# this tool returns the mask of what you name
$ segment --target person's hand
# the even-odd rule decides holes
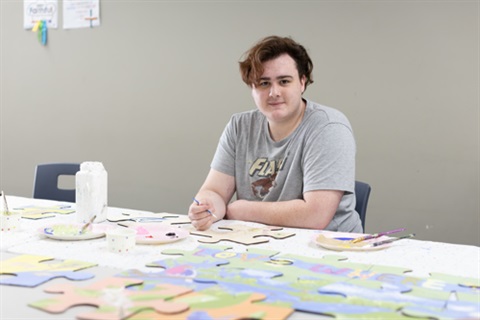
[[[189,209],[188,216],[191,221],[191,223],[196,229],[201,231],[209,229],[212,224],[216,221],[214,214],[214,207],[210,204],[208,200],[202,200],[196,200],[190,205]]]

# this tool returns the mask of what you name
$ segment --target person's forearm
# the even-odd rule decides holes
[[[339,201],[343,192],[338,193],[334,192],[329,194],[317,195],[310,197],[305,200],[299,199],[287,201],[273,202],[264,202],[240,200],[230,203],[227,208],[227,215],[228,219],[251,221],[270,225],[319,229],[323,229],[327,227],[335,213],[338,207]],[[319,197],[322,200],[318,201]]]

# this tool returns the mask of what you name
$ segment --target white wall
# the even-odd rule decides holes
[[[423,239],[479,245],[480,190],[479,93],[479,1],[217,1],[176,2],[154,1],[101,1],[101,27],[92,29],[66,30],[61,28],[49,30],[47,47],[40,46],[34,33],[23,29],[22,0],[3,0],[1,4],[1,25],[0,187],[11,195],[32,196],[34,166],[38,163],[94,160],[103,162],[109,173],[109,205],[165,212],[185,213],[193,195],[204,179],[220,133],[232,113],[255,108],[248,89],[240,80],[237,63],[243,52],[263,36],[274,34],[292,37],[308,48],[315,65],[314,82],[304,94],[308,98],[342,110],[351,120],[357,139],[357,179],[369,182],[373,187],[367,217],[367,233],[404,226]]]

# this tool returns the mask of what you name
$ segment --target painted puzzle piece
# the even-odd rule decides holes
[[[321,287],[318,291],[324,294],[339,294],[346,297],[362,297],[375,302],[384,304],[393,303],[402,305],[402,314],[412,317],[423,317],[431,319],[466,319],[475,318],[480,315],[480,306],[478,303],[464,302],[454,299],[450,300],[439,300],[429,297],[421,297],[405,294],[401,292],[384,288],[380,289],[369,289],[363,288],[346,283],[337,283]]]
[[[91,267],[98,265],[97,264],[73,260],[64,260],[60,262],[53,261],[54,257],[30,255],[20,255],[6,260],[0,261],[0,284],[5,285],[9,285],[29,287],[35,287],[52,279],[62,277],[72,280],[86,280],[94,277],[92,273],[77,272],[75,271]]]
[[[82,288],[74,286],[70,284],[61,284],[48,287],[44,292],[51,293],[56,293],[56,296],[29,304],[29,306],[51,313],[61,313],[72,307],[84,305],[93,306],[97,308],[94,312],[87,312],[77,315],[77,319],[91,320],[112,319],[126,319],[139,312],[146,310],[153,310],[163,315],[170,314],[176,314],[188,310],[188,304],[181,302],[171,302],[165,300],[170,300],[175,297],[192,291],[188,288],[167,284],[158,284],[154,287],[146,290],[141,287],[142,280],[125,278],[110,277],[99,281]]]
[[[204,231],[200,231],[190,228],[190,234],[202,237],[198,241],[202,243],[217,243],[221,241],[229,241],[246,245],[259,244],[269,242],[268,238],[281,239],[285,239],[296,234],[292,232],[282,232],[283,228],[271,226],[253,227],[242,225],[233,225],[228,227],[219,227],[216,229],[211,229]]]
[[[363,314],[368,313],[377,314],[378,318],[385,316],[384,311],[386,307],[395,310],[408,304],[437,307],[443,305],[450,292],[455,292],[462,295],[464,302],[454,302],[450,304],[451,308],[469,310],[468,302],[472,303],[476,299],[478,304],[478,292],[474,293],[476,286],[460,285],[474,283],[475,279],[460,279],[456,277],[449,282],[432,277],[424,279],[406,275],[407,269],[377,265],[367,265],[343,261],[341,256],[326,256],[321,259],[314,259],[293,255],[286,255],[274,256],[265,252],[257,252],[248,248],[247,253],[242,253],[229,259],[229,264],[222,271],[231,271],[223,274],[218,272],[216,276],[209,276],[217,283],[232,290],[240,290],[240,284],[252,286],[251,290],[264,293],[270,297],[266,301],[290,301],[297,310],[318,313],[329,313],[323,308],[335,301],[330,301],[322,306],[325,296],[318,298],[312,293],[313,285],[307,288],[305,280],[310,279],[319,287],[326,288],[331,284],[348,281],[351,286],[359,290],[351,294],[342,294],[346,298],[342,313],[354,313]],[[258,274],[258,270],[267,270],[272,262],[283,275],[272,279],[257,279],[253,284],[245,282],[248,278],[244,273],[250,268]],[[383,297],[388,296],[386,292],[393,295],[391,299],[377,299],[368,292],[377,292]],[[232,270],[243,270],[239,276],[232,274]],[[271,256],[271,262],[264,258]],[[195,281],[205,281],[203,278]],[[304,284],[299,285],[302,279]],[[472,312],[479,310],[474,308]]]
[[[190,309],[182,313],[167,316],[156,314],[152,312],[145,312],[139,313],[131,318],[136,320],[147,319],[153,320],[158,319],[166,320],[193,319],[205,320],[212,319],[274,319],[279,320],[286,319],[292,314],[294,310],[288,306],[272,305],[261,303],[265,298],[263,294],[245,292],[247,293],[232,294],[228,293],[217,287],[213,287],[200,291],[192,292],[188,294],[174,298],[171,302],[179,302],[188,304]]]
[[[343,257],[337,256],[330,256],[319,259],[314,259],[298,256],[276,256],[276,252],[267,250],[261,250],[253,248],[241,253],[225,252],[225,256],[229,255],[229,264],[216,270],[210,269],[200,273],[195,282],[218,284],[229,292],[257,292],[267,295],[266,302],[275,303],[287,303],[297,310],[312,313],[327,314],[332,309],[332,305],[339,305],[343,307],[335,310],[343,310],[348,313],[359,313],[388,312],[392,309],[369,305],[369,301],[357,299],[356,304],[351,304],[348,299],[341,296],[319,295],[317,291],[319,287],[339,281],[344,281],[346,277],[337,275],[348,268],[339,268],[327,264],[340,261]],[[356,269],[350,269],[349,273],[357,276]],[[307,276],[314,279],[306,280],[300,280]],[[401,304],[395,304],[394,309],[399,308]],[[362,268],[357,264],[354,268]]]
[[[168,276],[177,277],[185,277],[192,278],[196,276],[199,270],[215,268],[215,267],[229,263],[227,259],[223,255],[225,250],[230,248],[223,246],[200,246],[195,249],[195,251],[185,251],[173,249],[162,251],[162,254],[171,255],[180,255],[181,257],[174,259],[167,259],[155,261],[146,265],[150,267],[160,267],[164,269],[164,274]]]
[[[21,214],[23,218],[32,219],[36,220],[46,218],[53,217],[57,214],[70,214],[76,211],[69,205],[42,206],[28,205],[30,206],[25,206],[14,208],[14,212],[15,211]]]
[[[286,266],[292,264],[290,260],[272,259],[278,252],[253,248],[241,253],[226,251],[229,247],[215,246],[201,246],[191,252],[171,249],[163,252],[169,254],[179,254],[184,256],[174,260],[161,260],[151,264],[165,269],[164,273],[157,273],[159,277],[169,275],[176,278],[185,276],[185,270],[189,270],[188,275],[193,277],[196,290],[205,286],[219,284],[232,294],[236,292],[255,292],[265,294],[268,302],[293,304],[298,301],[309,300],[313,306],[320,301],[321,296],[317,293],[318,283],[305,290],[305,285],[295,287],[297,278],[306,270],[300,270],[293,276],[287,277],[292,281],[284,281],[281,269]],[[338,297],[325,297],[322,302],[335,303],[345,299]],[[135,272],[137,276],[143,277],[139,273]],[[151,274],[147,282],[152,280]],[[331,256],[329,260],[335,260]],[[219,258],[223,260],[215,260]]]
[[[137,222],[142,223],[161,223],[171,225],[177,225],[190,224],[190,220],[187,215],[182,215],[167,213],[122,213],[122,216],[108,217],[107,221],[119,223],[125,226],[130,226]]]
[[[426,317],[430,317],[438,319],[471,319],[480,318],[480,279],[470,278],[437,273],[432,273],[428,286],[442,291],[435,291],[439,296],[434,297],[444,301],[443,306],[420,305],[408,307],[402,310],[404,314],[409,316]],[[410,294],[426,297],[432,297],[433,290],[427,290],[424,288],[415,287]],[[446,292],[445,288],[450,289],[452,292]],[[444,284],[449,282],[449,285]]]
[[[154,264],[169,270],[169,274],[179,277],[183,276],[181,268],[176,270],[176,266],[189,265],[192,270],[194,283],[217,285],[229,292],[255,292],[265,294],[268,302],[285,302],[300,311],[329,315],[341,318],[346,317],[362,318],[366,314],[373,318],[382,319],[390,317],[399,318],[408,317],[397,311],[403,308],[409,312],[410,317],[431,312],[432,318],[438,317],[441,312],[436,310],[445,304],[452,291],[457,292],[459,303],[449,303],[451,309],[465,308],[465,315],[469,315],[476,310],[472,305],[478,298],[477,279],[466,279],[437,275],[427,278],[412,277],[407,274],[410,269],[348,262],[343,256],[325,256],[320,259],[293,255],[279,255],[275,252],[253,248],[241,253],[227,251],[228,247],[217,247],[216,252],[209,252],[210,257],[221,258],[225,260],[215,268],[210,265],[202,266],[207,253],[199,249],[207,246],[202,246],[191,252],[169,250],[167,254],[182,254],[180,258],[167,262],[161,260]],[[452,315],[451,311],[444,308],[445,316]],[[196,263],[191,262],[192,255],[196,257]],[[351,287],[338,287],[346,283]],[[424,307],[420,311],[416,307]],[[337,304],[337,308],[331,307]]]

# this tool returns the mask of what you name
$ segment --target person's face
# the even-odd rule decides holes
[[[305,75],[300,80],[295,61],[287,53],[276,58],[263,63],[264,71],[260,79],[257,84],[252,84],[252,95],[257,107],[267,118],[269,122],[282,123],[293,120],[302,113],[303,109],[302,94],[305,88]]]

